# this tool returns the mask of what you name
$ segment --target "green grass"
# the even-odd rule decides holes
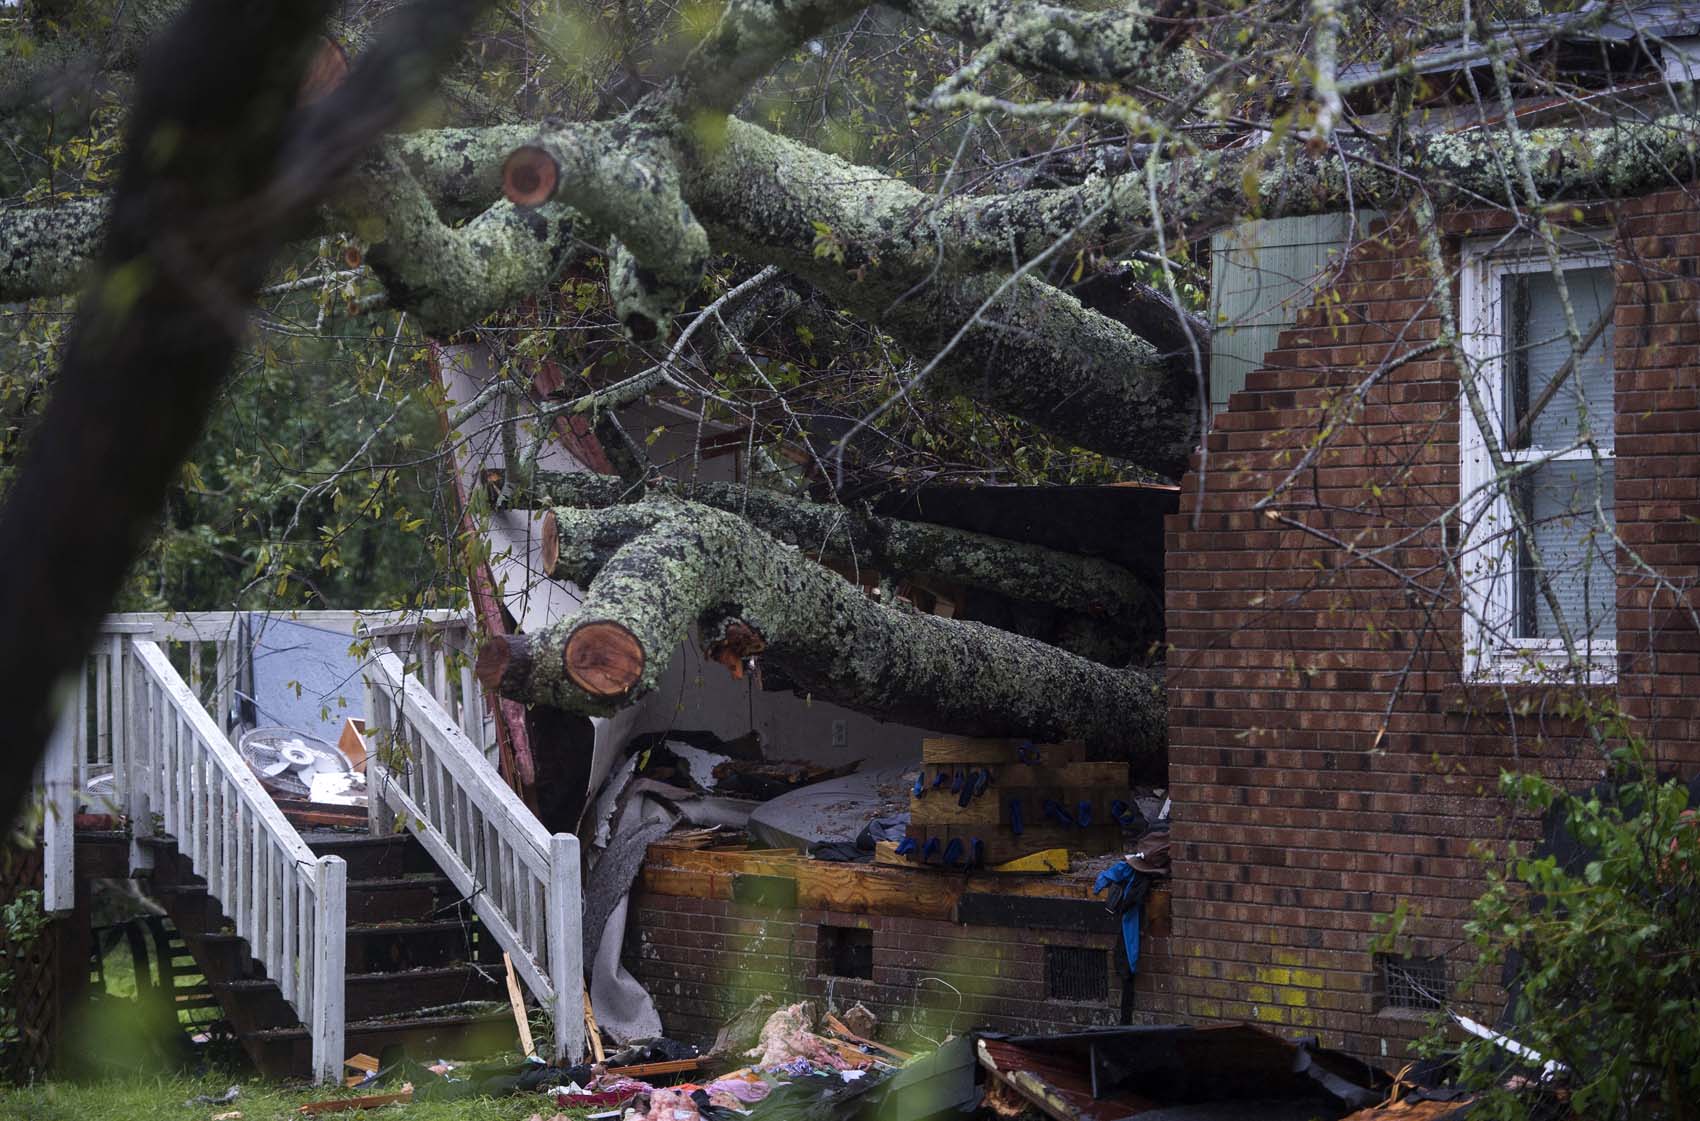
[[[304,1103],[332,1097],[388,1092],[390,1088],[332,1091],[325,1088],[239,1079],[216,1074],[196,1079],[173,1077],[135,1077],[85,1083],[52,1081],[21,1088],[0,1088],[0,1120],[16,1121],[204,1121],[228,1111],[240,1111],[243,1121],[302,1121],[295,1109]],[[373,1110],[324,1115],[328,1121],[376,1117],[389,1121],[522,1121],[539,1112],[547,1119],[558,1112],[551,1101],[540,1094],[524,1094],[504,1098],[410,1103]],[[195,1095],[221,1095],[233,1082],[241,1086],[240,1096],[229,1105],[184,1104]]]

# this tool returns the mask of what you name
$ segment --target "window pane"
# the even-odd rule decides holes
[[[1610,460],[1601,463],[1599,479],[1605,522],[1601,524],[1594,512],[1596,466],[1591,460],[1549,462],[1519,478],[1516,497],[1530,523],[1533,541],[1545,567],[1571,633],[1578,642],[1616,642],[1615,603],[1616,598],[1613,491],[1615,467]],[[1532,567],[1532,553],[1519,543],[1515,593],[1517,638],[1556,638],[1559,634],[1550,605],[1540,591]]]
[[[1503,276],[1500,295],[1506,348],[1504,417],[1506,422],[1505,447],[1558,449],[1573,443],[1580,430],[1584,404],[1589,428],[1603,447],[1613,444],[1613,330],[1609,321],[1569,374],[1541,404],[1572,351],[1554,277],[1551,273],[1518,273]],[[1578,329],[1585,340],[1612,303],[1613,275],[1607,266],[1566,270],[1564,274]]]

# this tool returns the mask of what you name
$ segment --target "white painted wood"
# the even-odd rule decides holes
[[[543,1006],[555,1009],[561,988],[556,975],[568,976],[573,1015],[558,1046],[582,1050],[582,1027],[572,1036],[572,1023],[582,1023],[582,905],[576,839],[562,834],[572,849],[570,862],[561,839],[549,835],[522,801],[500,778],[443,703],[394,651],[380,651],[366,671],[373,696],[374,734],[405,742],[410,749],[404,771],[383,774],[386,780],[368,792],[398,814],[445,873],[472,904],[492,936],[507,951],[524,983]],[[438,661],[442,684],[453,684]]]
[[[153,639],[130,638],[130,656],[139,687],[131,695],[147,701],[113,710],[133,714],[127,758],[153,760],[162,819],[233,923],[312,1032],[315,1074],[321,1081],[340,1076],[344,1035],[346,867],[339,857],[316,858]]]
[[[83,717],[78,707],[74,704],[63,707],[51,734],[41,768],[44,817],[43,821],[44,909],[51,914],[74,910],[75,904],[74,854],[75,850],[74,821],[77,793],[73,778],[75,755],[74,723]]]
[[[88,683],[88,668],[86,662],[79,664],[76,683],[76,696],[73,703],[76,716],[73,729],[74,781],[86,781],[89,763],[97,758],[94,745],[89,742],[89,706],[91,701]]]
[[[153,868],[153,850],[141,841],[153,835],[152,806],[158,771],[158,748],[152,741],[151,730],[156,727],[152,710],[152,691],[143,677],[136,661],[130,656],[127,642],[119,635],[113,639],[121,648],[126,700],[126,753],[128,772],[125,785],[124,806],[129,821],[131,837],[129,867],[132,873]]]
[[[214,695],[216,707],[212,715],[222,731],[230,728],[230,715],[234,705],[235,681],[234,677],[237,663],[238,644],[235,640],[219,642],[216,647],[215,662],[215,684]]]
[[[113,752],[109,687],[110,664],[107,658],[96,655],[90,659],[94,665],[94,685],[92,697],[95,717],[95,759],[103,763],[116,764]]]
[[[313,1041],[312,1067],[315,1081],[324,1085],[340,1081],[344,1058],[344,986],[347,867],[341,857],[327,856],[318,859],[315,866],[314,969],[310,1027]]]
[[[533,956],[510,921],[488,891],[482,891],[442,831],[425,818],[421,808],[399,788],[392,786],[387,796],[407,822],[409,829],[459,891],[468,898],[487,930],[512,957],[516,968],[534,995],[550,993],[550,987],[546,978],[537,968]]]
[[[113,803],[116,812],[123,812],[127,805],[127,793],[134,771],[128,757],[127,721],[128,709],[125,687],[128,676],[126,669],[125,644],[121,637],[113,636],[106,645],[104,660],[107,664],[110,695],[111,747],[114,771]]]
[[[453,722],[429,694],[416,677],[403,673],[400,661],[392,654],[381,654],[373,665],[385,675],[389,687],[400,701],[400,718],[419,735],[421,751],[436,761],[455,784],[469,790],[506,837],[525,839],[522,855],[528,867],[540,878],[546,876],[548,834],[521,800],[468,745]]]
[[[577,1063],[583,1055],[585,1034],[582,947],[582,904],[579,892],[580,878],[580,859],[578,839],[571,834],[559,833],[550,837],[547,928],[549,973],[553,991],[554,1059]]]

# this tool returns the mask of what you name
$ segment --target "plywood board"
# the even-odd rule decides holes
[[[922,741],[922,763],[927,764],[953,764],[1013,765],[1019,763],[1021,746],[1027,743],[1030,751],[1037,748],[1047,765],[1075,761],[1084,758],[1084,744],[1077,742],[1033,745],[1031,741],[1016,739],[986,739],[955,737],[928,738]]]

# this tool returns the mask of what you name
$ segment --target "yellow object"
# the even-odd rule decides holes
[[[1069,852],[1066,848],[1052,848],[1026,855],[1004,863],[989,867],[989,871],[1001,873],[1067,873],[1070,867]]]

